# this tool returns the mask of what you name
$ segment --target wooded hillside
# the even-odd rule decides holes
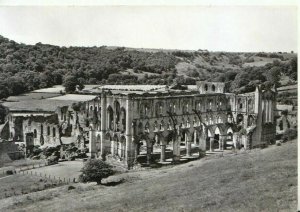
[[[227,90],[233,92],[241,92],[252,91],[256,84],[263,83],[264,86],[287,84],[293,84],[297,78],[297,55],[292,53],[242,53],[210,52],[203,50],[196,51],[135,49],[120,47],[62,47],[38,43],[35,45],[30,45],[20,44],[0,36],[0,98],[5,98],[11,95],[15,95],[36,89],[43,88],[59,84],[64,84],[67,88],[67,92],[72,92],[76,85],[89,84],[171,84],[175,80],[183,84],[193,84],[198,80],[205,80],[226,82]]]

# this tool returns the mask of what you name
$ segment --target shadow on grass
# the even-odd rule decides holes
[[[125,179],[122,178],[122,179],[111,181],[103,183],[101,183],[101,185],[106,186],[116,186],[120,184],[125,182]]]

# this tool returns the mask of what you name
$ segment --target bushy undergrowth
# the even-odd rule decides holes
[[[284,131],[286,132],[284,132],[282,137],[283,141],[286,141],[291,140],[297,138],[297,129],[295,129],[289,128]]]
[[[97,159],[91,159],[87,161],[84,166],[81,170],[82,173],[79,177],[79,181],[82,182],[97,182],[97,184],[101,184],[101,180],[104,178],[106,178],[114,174],[115,172],[112,166],[101,160]]]

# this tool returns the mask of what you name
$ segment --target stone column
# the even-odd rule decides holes
[[[125,154],[125,161],[127,164],[129,169],[132,166],[135,158],[135,145],[133,142],[133,126],[134,128],[132,121],[134,108],[133,107],[132,101],[129,96],[127,100],[126,98],[126,130],[125,135],[126,139]]]
[[[166,145],[164,144],[159,145],[161,146],[161,155],[160,162],[165,162],[165,155]]]
[[[111,152],[112,155],[117,155],[118,153],[119,152],[115,152],[115,145],[117,145],[117,142],[114,140],[112,140],[110,144]],[[118,147],[117,148],[118,150]]]
[[[245,150],[249,149],[248,146],[248,139],[246,135],[243,135],[244,144],[244,148]]]
[[[234,148],[237,148],[235,149],[239,148],[238,141],[238,134],[237,133],[233,133],[233,142]]]
[[[219,142],[220,146],[220,150],[222,150],[226,149],[226,141],[227,135],[220,135],[219,138],[220,138]]]
[[[105,154],[105,147],[104,142],[106,130],[106,96],[104,92],[104,90],[101,95],[101,121],[100,138],[101,139],[100,144],[101,156]]]
[[[200,137],[199,138],[199,149],[204,150],[202,151],[206,151],[206,138],[202,136]]]
[[[214,137],[209,137],[210,141],[210,151],[213,152],[214,150],[214,146],[213,148],[214,142]]]
[[[197,133],[195,129],[194,134],[194,144],[196,147],[197,143]]]
[[[191,155],[191,137],[190,136],[186,136],[186,156],[190,157]]]
[[[93,158],[94,158],[96,153],[97,153],[96,142],[95,131],[94,129],[90,129],[89,132],[89,149],[90,157]]]
[[[147,140],[146,142],[147,144],[147,164],[150,165],[151,161],[152,147],[152,141]]]
[[[175,136],[177,137],[173,138],[173,162],[175,162],[175,163],[180,161],[180,148],[181,136]]]

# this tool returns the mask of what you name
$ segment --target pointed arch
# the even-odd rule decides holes
[[[107,108],[107,126],[109,130],[113,130],[114,122],[114,112],[111,106],[109,105]]]

